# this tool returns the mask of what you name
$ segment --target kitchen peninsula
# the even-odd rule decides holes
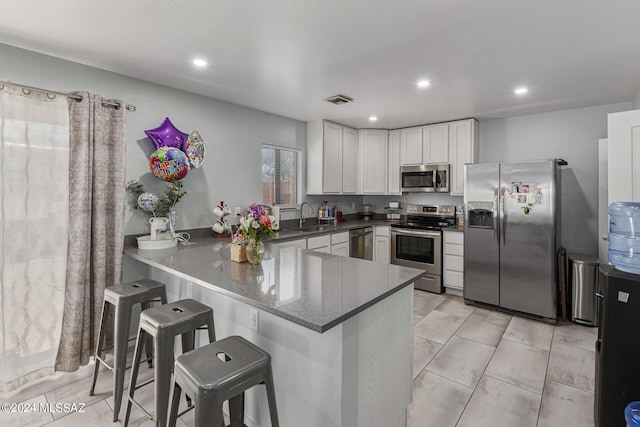
[[[270,353],[272,357],[279,416],[282,426],[405,426],[405,409],[411,400],[412,380],[412,328],[413,282],[425,273],[421,270],[308,251],[284,245],[267,245],[267,255],[261,265],[231,262],[227,240],[202,237],[193,240],[194,245],[151,251],[128,246],[125,250],[125,281],[147,277],[166,283],[169,301],[187,298],[194,298],[214,308],[216,336],[241,335]],[[258,426],[269,426],[264,387],[255,387],[246,394],[246,415]],[[250,313],[254,309],[258,314],[257,331],[250,326]]]

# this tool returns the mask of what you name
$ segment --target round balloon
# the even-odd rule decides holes
[[[159,127],[153,129],[145,130],[145,133],[153,143],[155,149],[162,147],[172,147],[182,149],[183,143],[189,135],[177,129],[171,122],[168,117],[167,117]]]
[[[184,152],[176,148],[170,147],[161,147],[153,152],[150,157],[150,169],[155,176],[165,181],[170,182],[184,178],[187,174],[189,169],[188,160]]]
[[[183,146],[183,150],[187,156],[191,167],[195,168],[199,168],[203,164],[206,152],[206,148],[204,144],[198,131],[194,130],[188,137]]]
[[[150,212],[152,212],[156,209],[159,200],[157,195],[148,192],[140,195],[137,200],[137,204],[140,209]]]

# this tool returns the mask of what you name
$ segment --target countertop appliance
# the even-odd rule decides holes
[[[368,260],[373,260],[373,227],[367,227],[350,230],[350,234],[349,257],[358,258]]]
[[[600,291],[597,295],[599,302],[599,327],[595,350],[595,375],[594,418],[596,427],[625,426],[624,407],[631,401],[640,401],[640,275],[623,272],[610,265],[601,265],[600,270]]]
[[[514,163],[465,164],[464,204],[465,208],[464,251],[464,299],[469,303],[487,304],[555,323],[557,317],[556,300],[557,285],[556,262],[556,245],[560,234],[557,219],[558,182],[556,161],[552,160]]]
[[[449,193],[449,164],[428,164],[424,165],[401,166],[401,192],[405,193],[420,192],[438,192]]]
[[[413,284],[416,289],[439,293],[443,293],[442,278],[442,229],[455,224],[455,206],[437,205],[426,205],[408,204],[407,209],[407,220],[402,222],[391,224],[391,263],[425,270],[428,273]]]

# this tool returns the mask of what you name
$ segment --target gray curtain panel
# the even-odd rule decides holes
[[[102,105],[102,97],[84,92],[76,92],[83,97],[80,102],[69,98],[70,126],[70,181],[68,257],[62,331],[55,367],[56,371],[74,371],[89,362],[89,358],[94,354],[100,319],[104,289],[119,282],[121,278],[124,240],[124,220],[126,171],[125,158],[125,109]]]

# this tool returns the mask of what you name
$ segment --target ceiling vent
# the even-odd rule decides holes
[[[353,102],[353,99],[344,95],[339,94],[325,99],[325,101],[332,103],[336,105],[340,105],[348,103]]]

